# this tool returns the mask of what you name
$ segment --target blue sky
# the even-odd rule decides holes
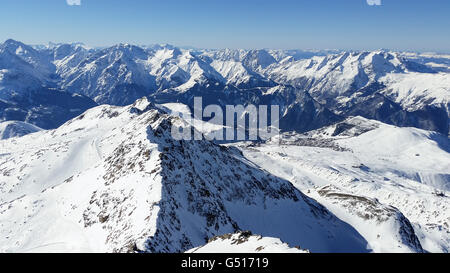
[[[169,43],[179,46],[190,46],[208,48],[252,48],[311,49],[372,49],[385,48],[405,50],[450,52],[450,0],[278,0],[274,1],[250,0],[82,0],[80,5],[68,5],[67,1],[78,3],[80,0],[0,0],[0,41],[10,38],[33,44],[52,42],[83,42],[91,46],[102,46],[125,42],[136,44]]]

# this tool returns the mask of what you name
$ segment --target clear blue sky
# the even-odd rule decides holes
[[[381,5],[368,5],[367,0],[275,0],[271,1],[253,0],[81,0],[81,5],[68,5],[66,0],[0,0],[0,42],[10,38],[33,44],[52,42],[82,42],[91,46],[102,46],[125,42],[136,44],[169,43],[179,46],[190,46],[206,48],[277,48],[288,49],[292,48],[305,49],[372,49],[385,48],[406,50],[450,52],[450,0],[381,0]]]

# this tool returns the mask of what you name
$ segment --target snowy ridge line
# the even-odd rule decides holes
[[[207,244],[187,251],[186,253],[252,253],[311,253],[307,250],[303,250],[298,247],[291,247],[287,244],[276,238],[264,237],[258,235],[254,235],[249,231],[242,231],[232,234],[226,234],[214,237],[209,240]]]
[[[366,240],[349,225],[337,218],[324,207],[295,188],[288,181],[276,177],[247,163],[240,157],[235,148],[221,146],[208,141],[176,141],[171,138],[170,129],[172,125],[187,126],[182,120],[160,112],[145,98],[132,105],[124,107],[99,106],[88,111],[55,130],[40,132],[10,141],[13,154],[7,158],[2,158],[0,163],[4,171],[0,172],[3,190],[0,196],[1,200],[12,200],[25,194],[22,198],[0,207],[0,232],[7,235],[0,238],[0,252],[18,252],[29,250],[35,252],[58,251],[81,252],[182,252],[205,244],[209,238],[242,230],[250,230],[265,237],[278,238],[292,245],[299,245],[316,252],[368,252]],[[34,140],[33,146],[41,153],[22,151],[21,144]],[[98,148],[103,156],[98,158]],[[46,149],[48,145],[55,145],[50,149]]]

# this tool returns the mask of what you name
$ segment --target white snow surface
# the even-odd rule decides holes
[[[4,139],[16,137],[20,137],[31,133],[37,132],[42,130],[42,129],[34,125],[25,122],[17,121],[2,121],[4,122],[0,122],[0,139]]]
[[[246,235],[245,233],[239,232],[241,233],[227,234],[210,239],[208,243],[204,245],[187,251],[186,253],[309,253],[309,251],[291,247],[277,238],[268,237],[264,237],[257,235]]]
[[[334,191],[351,196],[367,198],[379,207],[392,206],[399,210],[395,214],[401,213],[410,221],[423,248],[431,252],[448,252],[450,248],[450,171],[450,158],[448,137],[439,134],[412,128],[399,128],[359,117],[347,119],[345,123],[356,126],[336,136],[332,136],[336,126],[320,129],[303,136],[293,133],[282,135],[282,143],[278,138],[267,144],[255,145],[237,144],[249,160],[268,171],[291,182],[298,188],[324,205],[341,219],[355,227],[364,237],[375,251],[384,252],[406,252],[412,249],[398,243],[398,223],[393,225],[389,221],[376,224],[372,224],[358,216],[358,211],[349,210],[348,205],[352,201],[334,199],[318,193],[322,187],[331,187]],[[380,234],[379,238],[374,234]]]

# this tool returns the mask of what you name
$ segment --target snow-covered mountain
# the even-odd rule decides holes
[[[37,132],[42,130],[42,129],[34,125],[19,121],[3,121],[5,122],[0,122],[0,139],[6,139],[15,137],[19,137],[32,133]]]
[[[345,116],[361,115],[367,118],[375,119],[399,126],[410,126],[448,133],[448,125],[450,93],[449,84],[450,77],[448,73],[438,73],[430,67],[410,60],[395,52],[376,51],[372,52],[346,52],[334,55],[322,56],[296,61],[290,59],[283,62],[279,65],[270,67],[265,73],[272,80],[292,85],[298,88],[308,90],[311,96],[336,113]]]
[[[369,244],[374,251],[379,253],[388,252],[423,252],[422,246],[409,220],[395,207],[382,204],[376,199],[363,196],[350,194],[332,185],[327,185],[310,194],[313,196],[342,219],[356,228],[361,235],[368,240]]]
[[[0,91],[0,98],[26,92],[39,86],[55,88],[65,92],[82,94],[100,104],[126,105],[143,96],[152,96],[153,100],[163,103],[180,102],[192,107],[192,96],[203,96],[205,101],[221,105],[276,103],[283,105],[288,112],[282,113],[289,117],[283,124],[297,124],[291,121],[308,120],[308,126],[281,127],[284,131],[296,130],[300,132],[332,124],[338,118],[358,115],[399,126],[415,127],[448,134],[449,124],[449,87],[450,72],[435,67],[446,65],[445,55],[433,55],[392,52],[388,51],[358,52],[280,50],[216,50],[182,49],[169,45],[137,46],[122,44],[105,48],[91,49],[79,44],[56,44],[39,47],[31,47],[9,39],[1,46],[0,63]],[[307,102],[297,101],[301,97],[314,100],[315,110],[299,109],[299,105],[307,105]],[[272,88],[292,90],[275,97],[267,95]],[[316,118],[321,122],[309,121],[311,117],[329,111],[328,118]],[[309,112],[305,119],[302,115],[305,111]]]
[[[82,113],[86,110],[97,105],[94,101],[75,92],[71,93],[55,88],[57,87],[58,77],[55,64],[52,62],[59,49],[63,46],[53,48],[52,55],[47,50],[39,51],[30,46],[14,40],[9,40],[0,45],[0,121],[10,120],[23,121],[45,129],[55,128],[70,119]],[[66,54],[70,55],[75,53],[71,51]]]
[[[301,249],[298,247],[291,247],[277,238],[265,237],[258,235],[254,235],[250,232],[240,232],[232,234],[225,234],[211,238],[205,245],[188,250],[186,253],[309,253],[309,251]]]
[[[311,94],[316,97],[321,101],[323,100],[329,103],[342,96],[349,97],[359,90],[373,83],[378,81],[386,75],[410,72],[417,72],[430,74],[435,72],[430,68],[410,61],[400,57],[397,53],[382,51],[375,51],[373,52],[344,52],[339,54],[315,57],[298,61],[288,60],[284,61],[282,65],[273,67],[266,74],[280,82],[290,83],[295,86],[303,87],[307,87]]]
[[[325,206],[337,216],[353,226],[368,242],[372,249],[383,252],[393,252],[418,251],[422,248],[431,252],[448,252],[450,244],[449,228],[450,224],[450,200],[449,196],[450,174],[450,146],[447,136],[432,132],[411,128],[400,128],[359,117],[354,117],[330,126],[302,135],[295,133],[287,133],[264,144],[237,144],[249,160],[275,175],[290,181],[299,189]],[[419,247],[415,235],[420,243]]]
[[[64,69],[65,64],[61,62],[59,68],[66,71],[62,75],[61,88],[73,92],[80,90],[82,94],[86,95],[98,102],[119,105],[129,104],[138,98],[152,93],[158,90],[177,87],[181,90],[189,87],[196,83],[202,83],[208,81],[219,81],[223,78],[218,72],[188,51],[170,47],[145,49],[127,44],[122,44],[104,49],[94,53],[71,69]]]
[[[366,240],[352,227],[339,219],[317,202],[303,194],[290,183],[259,168],[245,159],[236,148],[220,146],[208,141],[177,141],[171,138],[171,125],[186,126],[183,121],[161,112],[144,98],[127,107],[99,106],[68,122],[57,129],[1,141],[1,146],[8,152],[0,156],[0,233],[4,235],[0,237],[1,251],[121,251],[179,252],[202,246],[212,237],[244,230],[249,230],[262,236],[279,238],[286,243],[316,252],[338,252],[342,251],[363,252],[369,251]]]

